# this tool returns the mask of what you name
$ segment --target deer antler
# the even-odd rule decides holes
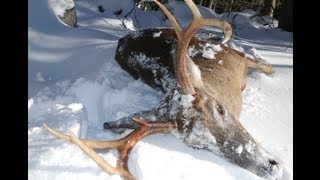
[[[177,78],[182,89],[182,94],[195,94],[195,91],[191,81],[188,75],[187,64],[187,58],[189,58],[187,54],[187,49],[189,45],[191,38],[195,34],[197,30],[204,26],[216,26],[223,29],[225,34],[224,41],[223,39],[222,43],[226,43],[230,39],[232,35],[232,30],[231,26],[228,22],[220,20],[216,18],[204,18],[201,14],[196,6],[192,0],[185,0],[185,1],[191,10],[193,14],[194,18],[187,28],[183,31],[173,16],[166,7],[156,0],[153,0],[163,11],[165,13],[172,24],[175,31],[177,35],[179,43],[178,44],[178,55],[176,65]]]
[[[160,133],[165,133],[171,131],[177,127],[175,121],[159,122],[147,122],[143,120],[139,119],[133,118],[133,120],[140,124],[140,127],[136,129],[129,134],[125,137],[121,139],[114,141],[106,141],[86,140],[77,138],[72,132],[68,135],[61,133],[50,128],[44,124],[44,127],[50,132],[60,138],[70,142],[76,144],[90,157],[106,172],[110,174],[118,174],[125,179],[135,179],[131,174],[128,169],[128,165],[127,164],[128,160],[128,156],[131,151],[136,143],[144,137],[151,134]],[[100,155],[96,153],[93,149],[117,149],[119,156],[116,167],[111,166],[110,164],[103,159]]]

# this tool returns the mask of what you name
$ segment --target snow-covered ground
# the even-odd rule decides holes
[[[42,127],[43,122],[53,128],[63,132],[73,131],[77,135],[85,139],[112,140],[125,136],[125,134],[118,135],[103,129],[103,123],[143,110],[152,109],[160,100],[163,95],[146,85],[140,80],[134,80],[126,71],[122,70],[114,59],[114,55],[117,44],[117,40],[130,31],[141,28],[171,26],[168,21],[164,22],[162,13],[149,11],[144,12],[137,9],[124,21],[127,29],[114,13],[122,8],[123,16],[130,11],[133,6],[132,0],[111,0],[105,1],[79,0],[75,1],[78,20],[78,28],[71,28],[62,23],[57,15],[61,14],[61,8],[70,8],[73,3],[69,0],[28,0],[28,7],[28,170],[28,179],[69,179],[122,179],[118,176],[110,176],[104,172],[76,146],[55,137]],[[247,129],[263,147],[280,158],[286,167],[286,174],[284,179],[292,179],[293,168],[293,64],[292,33],[285,32],[277,28],[272,28],[266,31],[266,27],[248,21],[253,11],[245,11],[240,13],[234,18],[236,29],[235,35],[229,46],[263,58],[272,64],[275,72],[271,77],[255,72],[249,72],[246,89],[243,94],[244,98],[243,109],[240,120]],[[142,180],[157,179],[170,179],[174,180],[183,179],[260,179],[259,177],[206,150],[198,150],[187,146],[170,134],[157,134],[145,138],[136,145],[131,153],[129,160],[129,168],[135,177]],[[184,3],[172,0],[168,5],[182,25],[186,26],[193,16]],[[218,15],[208,9],[201,7],[200,11],[205,16],[218,16],[232,21],[233,16],[237,13]],[[109,162],[116,163],[116,151],[97,151]],[[100,13],[96,7],[102,3],[105,7],[106,12]],[[212,27],[205,30],[217,30]]]

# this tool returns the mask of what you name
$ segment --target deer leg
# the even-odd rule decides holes
[[[151,111],[143,111],[136,113],[133,114],[129,116],[121,118],[115,121],[109,122],[105,122],[103,126],[104,126],[104,129],[108,129],[115,133],[122,133],[127,129],[135,129],[139,127],[139,125],[136,121],[132,121],[133,118],[135,118],[151,120],[155,119],[155,111],[153,110],[149,110]]]
[[[258,60],[249,58],[247,56],[246,60],[247,66],[253,68],[254,68],[266,74],[272,74],[274,72],[272,68],[272,65],[270,64],[263,63],[263,62]]]

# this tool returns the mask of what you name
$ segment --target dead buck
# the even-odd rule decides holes
[[[152,87],[163,90],[165,94],[159,105],[149,111],[140,112],[113,122],[104,123],[105,128],[114,130],[126,128],[136,129],[122,139],[114,141],[100,141],[79,139],[73,134],[67,135],[60,133],[45,126],[51,133],[63,139],[76,144],[106,172],[110,174],[118,174],[127,179],[134,179],[133,175],[129,172],[127,163],[128,155],[136,143],[142,138],[151,134],[171,132],[189,146],[207,149],[250,171],[259,176],[271,179],[277,179],[281,177],[282,171],[282,164],[262,148],[244,128],[239,122],[239,118],[242,106],[242,91],[246,85],[246,78],[248,67],[253,67],[265,73],[272,73],[272,66],[247,57],[243,54],[212,40],[201,40],[193,36],[202,26],[215,26],[224,30],[225,36],[222,44],[231,39],[232,29],[229,23],[215,18],[203,18],[196,6],[191,0],[185,0],[193,14],[194,18],[190,25],[185,30],[181,28],[171,13],[158,1],[154,0],[168,17],[172,24],[174,29],[147,29],[135,34],[130,34],[119,40],[116,56],[117,60],[121,66],[135,77],[140,78]],[[118,149],[119,157],[116,168],[110,165],[92,149],[111,149]],[[192,55],[189,47],[193,47],[197,50],[209,45],[216,53],[211,60],[200,55]]]

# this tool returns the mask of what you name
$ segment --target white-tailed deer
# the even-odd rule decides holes
[[[68,135],[58,132],[45,126],[51,133],[61,138],[76,144],[87,154],[105,171],[110,174],[118,174],[127,179],[134,179],[133,175],[129,172],[127,164],[129,153],[137,142],[145,136],[156,133],[172,132],[187,145],[198,148],[202,148],[212,151],[234,163],[262,177],[270,179],[278,179],[282,173],[282,164],[262,148],[244,128],[239,122],[239,118],[242,106],[242,91],[246,85],[246,78],[248,67],[253,67],[265,73],[272,73],[272,66],[247,57],[244,54],[222,45],[232,37],[232,29],[229,23],[215,18],[204,18],[191,0],[185,0],[194,15],[194,19],[186,29],[181,28],[171,13],[158,1],[154,0],[168,17],[172,24],[174,29],[147,29],[134,34],[130,34],[120,39],[116,54],[116,59],[122,67],[135,77],[140,78],[149,85],[165,92],[165,96],[157,106],[149,111],[140,112],[113,122],[105,122],[104,128],[115,130],[126,128],[136,129],[122,139],[114,141],[100,141],[79,139],[72,134]],[[223,29],[225,34],[222,44],[212,40],[202,40],[193,36],[202,26],[215,26]],[[92,149],[109,149],[111,148],[118,149],[119,157],[116,168],[110,165]],[[216,53],[208,57],[202,52],[192,53],[189,48],[198,49],[208,47]]]

